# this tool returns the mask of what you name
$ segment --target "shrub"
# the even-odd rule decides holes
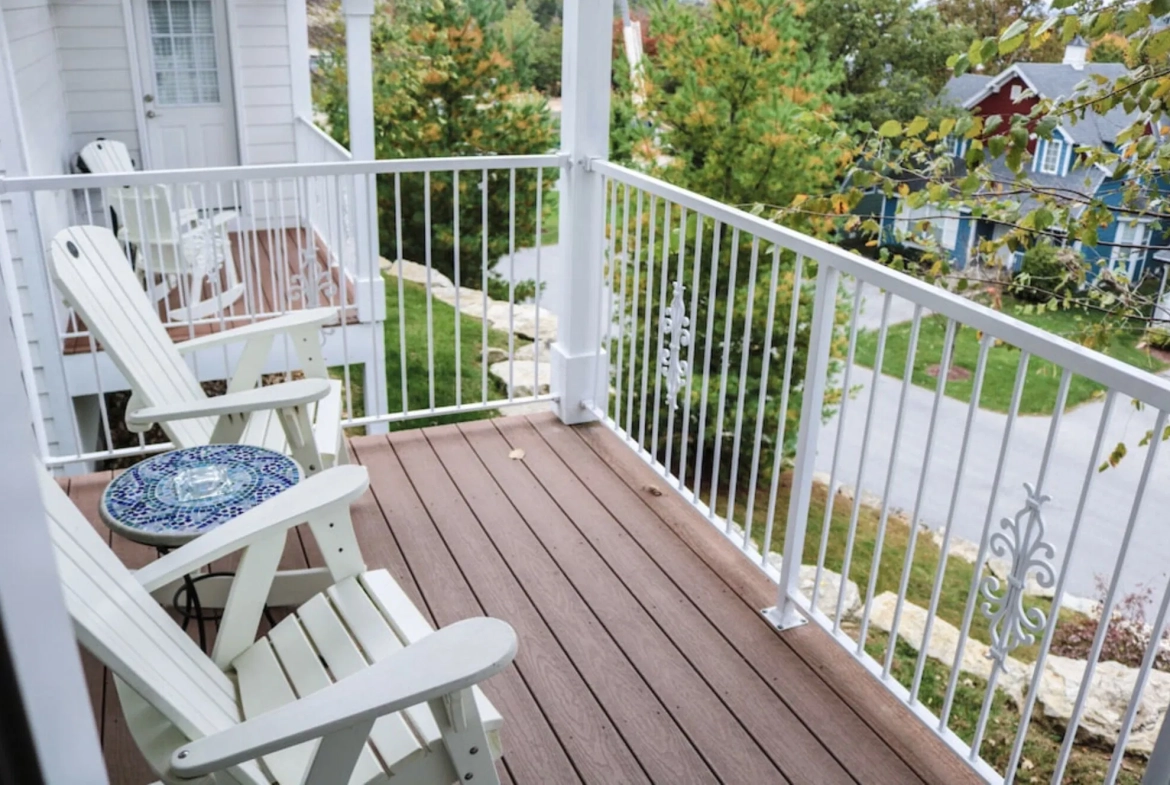
[[[1145,610],[1152,597],[1152,587],[1139,588],[1123,597],[1115,607],[1108,625],[1100,655],[1099,661],[1115,661],[1129,667],[1139,667],[1151,642],[1152,630],[1146,619]],[[1097,585],[1101,599],[1095,614],[1088,616],[1079,615],[1074,619],[1061,623],[1056,628],[1050,649],[1053,654],[1078,659],[1087,659],[1101,621],[1105,590],[1104,582],[1098,576]],[[1155,656],[1153,668],[1170,673],[1170,653],[1165,644],[1168,635],[1163,635],[1163,642]]]
[[[1152,326],[1148,328],[1143,338],[1144,342],[1148,347],[1164,351],[1170,351],[1170,326],[1162,326]]]
[[[1068,255],[1074,253],[1054,246],[1050,243],[1042,242],[1028,249],[1023,255],[1020,267],[1014,278],[1014,294],[1020,299],[1030,302],[1043,303],[1048,301],[1065,287],[1069,260]]]

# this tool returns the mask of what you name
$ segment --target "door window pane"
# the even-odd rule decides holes
[[[148,15],[151,31],[151,46],[159,104],[165,105],[188,104],[213,104],[219,102],[219,78],[212,15],[211,0],[148,0]]]

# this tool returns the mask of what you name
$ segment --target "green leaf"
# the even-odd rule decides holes
[[[1052,7],[1055,10],[1059,10],[1071,7],[1076,4],[1079,0],[1053,0]]]
[[[929,121],[924,117],[918,116],[910,123],[905,132],[909,136],[917,136],[923,132],[929,125]]]
[[[939,125],[939,135],[942,137],[946,137],[950,135],[954,129],[956,122],[954,118],[944,118]]]
[[[1161,57],[1170,51],[1170,28],[1166,28],[1152,35],[1147,43],[1145,50],[1145,54],[1152,59],[1156,59]]]
[[[1148,13],[1152,16],[1159,17],[1170,14],[1170,0],[1151,0]]]
[[[897,120],[888,120],[879,127],[878,132],[879,136],[887,138],[890,138],[898,136],[902,133],[902,126]]]
[[[1054,131],[1058,123],[1057,117],[1049,115],[1045,117],[1036,125],[1035,130],[1036,134],[1042,138],[1047,139],[1051,139]]]
[[[971,65],[976,66],[982,64],[983,60],[983,41],[978,38],[972,41],[966,54]]]
[[[983,62],[988,62],[998,53],[998,42],[994,37],[989,37],[983,41],[981,53]]]
[[[1028,28],[1028,22],[1023,19],[1018,19],[1001,34],[998,43],[998,52],[1002,55],[1008,54],[1018,49],[1025,39],[1025,35]]]
[[[992,157],[995,158],[1002,156],[1007,146],[1007,137],[1003,135],[997,135],[988,139],[987,144]]]
[[[1062,42],[1067,44],[1077,35],[1080,29],[1080,19],[1074,15],[1067,15],[1063,20],[1060,37]]]

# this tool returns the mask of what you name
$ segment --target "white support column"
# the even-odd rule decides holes
[[[374,11],[374,0],[342,0],[345,15],[350,153],[355,160],[376,160],[371,41],[371,17]],[[369,309],[372,286],[374,297],[384,297],[379,266],[379,246],[376,183],[373,178],[357,177],[355,183],[355,202],[354,221],[359,257],[356,291],[360,310],[371,318],[384,308]],[[369,379],[375,368],[385,371],[382,362],[367,362],[366,386],[372,390],[374,409],[365,411],[367,415],[378,415],[387,413],[386,379]],[[385,356],[383,331],[378,327],[372,334],[373,354],[380,359]],[[387,428],[383,423],[367,426],[367,433],[385,432]]]
[[[563,302],[559,304],[557,341],[552,346],[552,390],[558,397],[557,413],[561,420],[570,424],[595,419],[587,407],[593,404],[603,406],[609,378],[605,354],[599,345],[604,241],[604,198],[602,177],[591,171],[591,161],[608,156],[613,9],[613,0],[566,0],[564,7],[562,150],[569,154],[571,163],[565,174],[560,206],[562,247],[564,252]]]

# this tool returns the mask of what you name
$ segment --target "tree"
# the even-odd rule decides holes
[[[843,119],[868,120],[876,126],[889,119],[908,121],[927,110],[950,75],[946,59],[953,53],[965,49],[976,34],[964,24],[944,24],[935,8],[909,0],[813,0],[808,5],[807,22],[817,35],[810,38],[809,45],[824,49],[829,61],[841,67],[843,77],[834,90],[843,99],[837,114]]]
[[[961,25],[974,30],[976,38],[982,39],[998,36],[1000,32],[1018,21],[1026,23],[1041,22],[1047,15],[1048,3],[1044,0],[937,0],[936,5],[938,13],[943,22],[949,25]],[[1017,61],[1060,62],[1062,47],[1054,38],[1043,42],[1040,46],[1016,49],[1011,52],[998,53],[983,64],[986,73],[995,74]]]
[[[510,64],[497,37],[485,31],[462,0],[427,0],[415,6],[399,5],[392,19],[386,12],[374,17],[371,33],[374,67],[376,153],[379,159],[478,155],[546,153],[556,146],[556,132],[545,101],[532,95],[518,96],[508,75]],[[420,173],[400,176],[401,205],[396,206],[394,176],[378,177],[379,229],[383,253],[421,262],[425,257],[427,236],[425,178]],[[470,171],[458,179],[460,212],[459,277],[464,284],[480,287],[482,272],[481,174]],[[431,259],[437,270],[454,277],[454,182],[451,172],[430,175]],[[324,63],[317,80],[316,100],[338,142],[349,143],[344,58],[341,52]],[[488,260],[491,267],[509,248],[510,172],[498,170],[489,173]],[[515,237],[519,243],[530,242],[535,235],[537,176],[532,170],[515,172]],[[397,248],[396,207],[401,210],[403,227],[402,248]],[[553,187],[555,176],[543,177],[545,192]]]
[[[628,67],[619,49],[615,54],[614,74],[624,98],[613,114],[636,121],[618,128],[614,149],[666,180],[726,203],[750,207],[791,202],[801,191],[831,189],[850,139],[832,124],[834,70],[805,44],[809,30],[787,0],[717,0],[705,8],[668,2],[650,8],[650,34],[657,39],[657,55],[644,61],[644,103],[636,107],[629,99]],[[812,304],[811,265],[805,265],[801,287],[795,286],[795,257],[782,253],[774,280],[772,250],[744,235],[723,230],[716,245],[710,221],[701,232],[692,213],[684,225],[680,212],[654,200],[643,200],[617,232],[616,242],[630,260],[616,265],[614,290],[630,292],[624,304],[633,327],[611,351],[629,358],[629,373],[657,375],[657,356],[645,361],[639,345],[656,345],[663,332],[664,294],[680,286],[680,297],[697,299],[691,316],[693,334],[706,333],[678,408],[646,407],[659,424],[644,431],[659,437],[651,449],[664,460],[670,434],[672,461],[680,458],[683,430],[688,432],[687,449],[710,478],[718,461],[720,482],[730,482],[732,464],[740,465],[739,482],[745,481],[755,444],[751,428],[762,419],[761,475],[771,473],[774,457],[793,448],[800,402],[795,388],[786,413],[780,407],[788,315],[794,296],[801,314],[792,379],[802,379]],[[762,376],[768,306],[773,294],[776,317],[767,377]],[[678,249],[688,261],[699,251],[708,262],[696,278],[692,265],[677,265]],[[640,233],[647,245],[653,225],[659,244],[630,255]],[[685,412],[691,415],[686,427],[669,425]],[[733,418],[741,391],[744,403],[741,418]],[[782,417],[785,422],[783,445],[776,442]],[[715,288],[713,296],[708,277],[714,259]],[[635,390],[633,408],[639,411],[642,392]],[[723,391],[703,398],[703,386]],[[749,300],[753,304],[750,324],[745,325]],[[709,315],[715,329],[702,329]],[[741,438],[722,438],[733,429]],[[751,275],[753,257],[758,261],[756,275]],[[702,439],[703,455],[695,454]]]

